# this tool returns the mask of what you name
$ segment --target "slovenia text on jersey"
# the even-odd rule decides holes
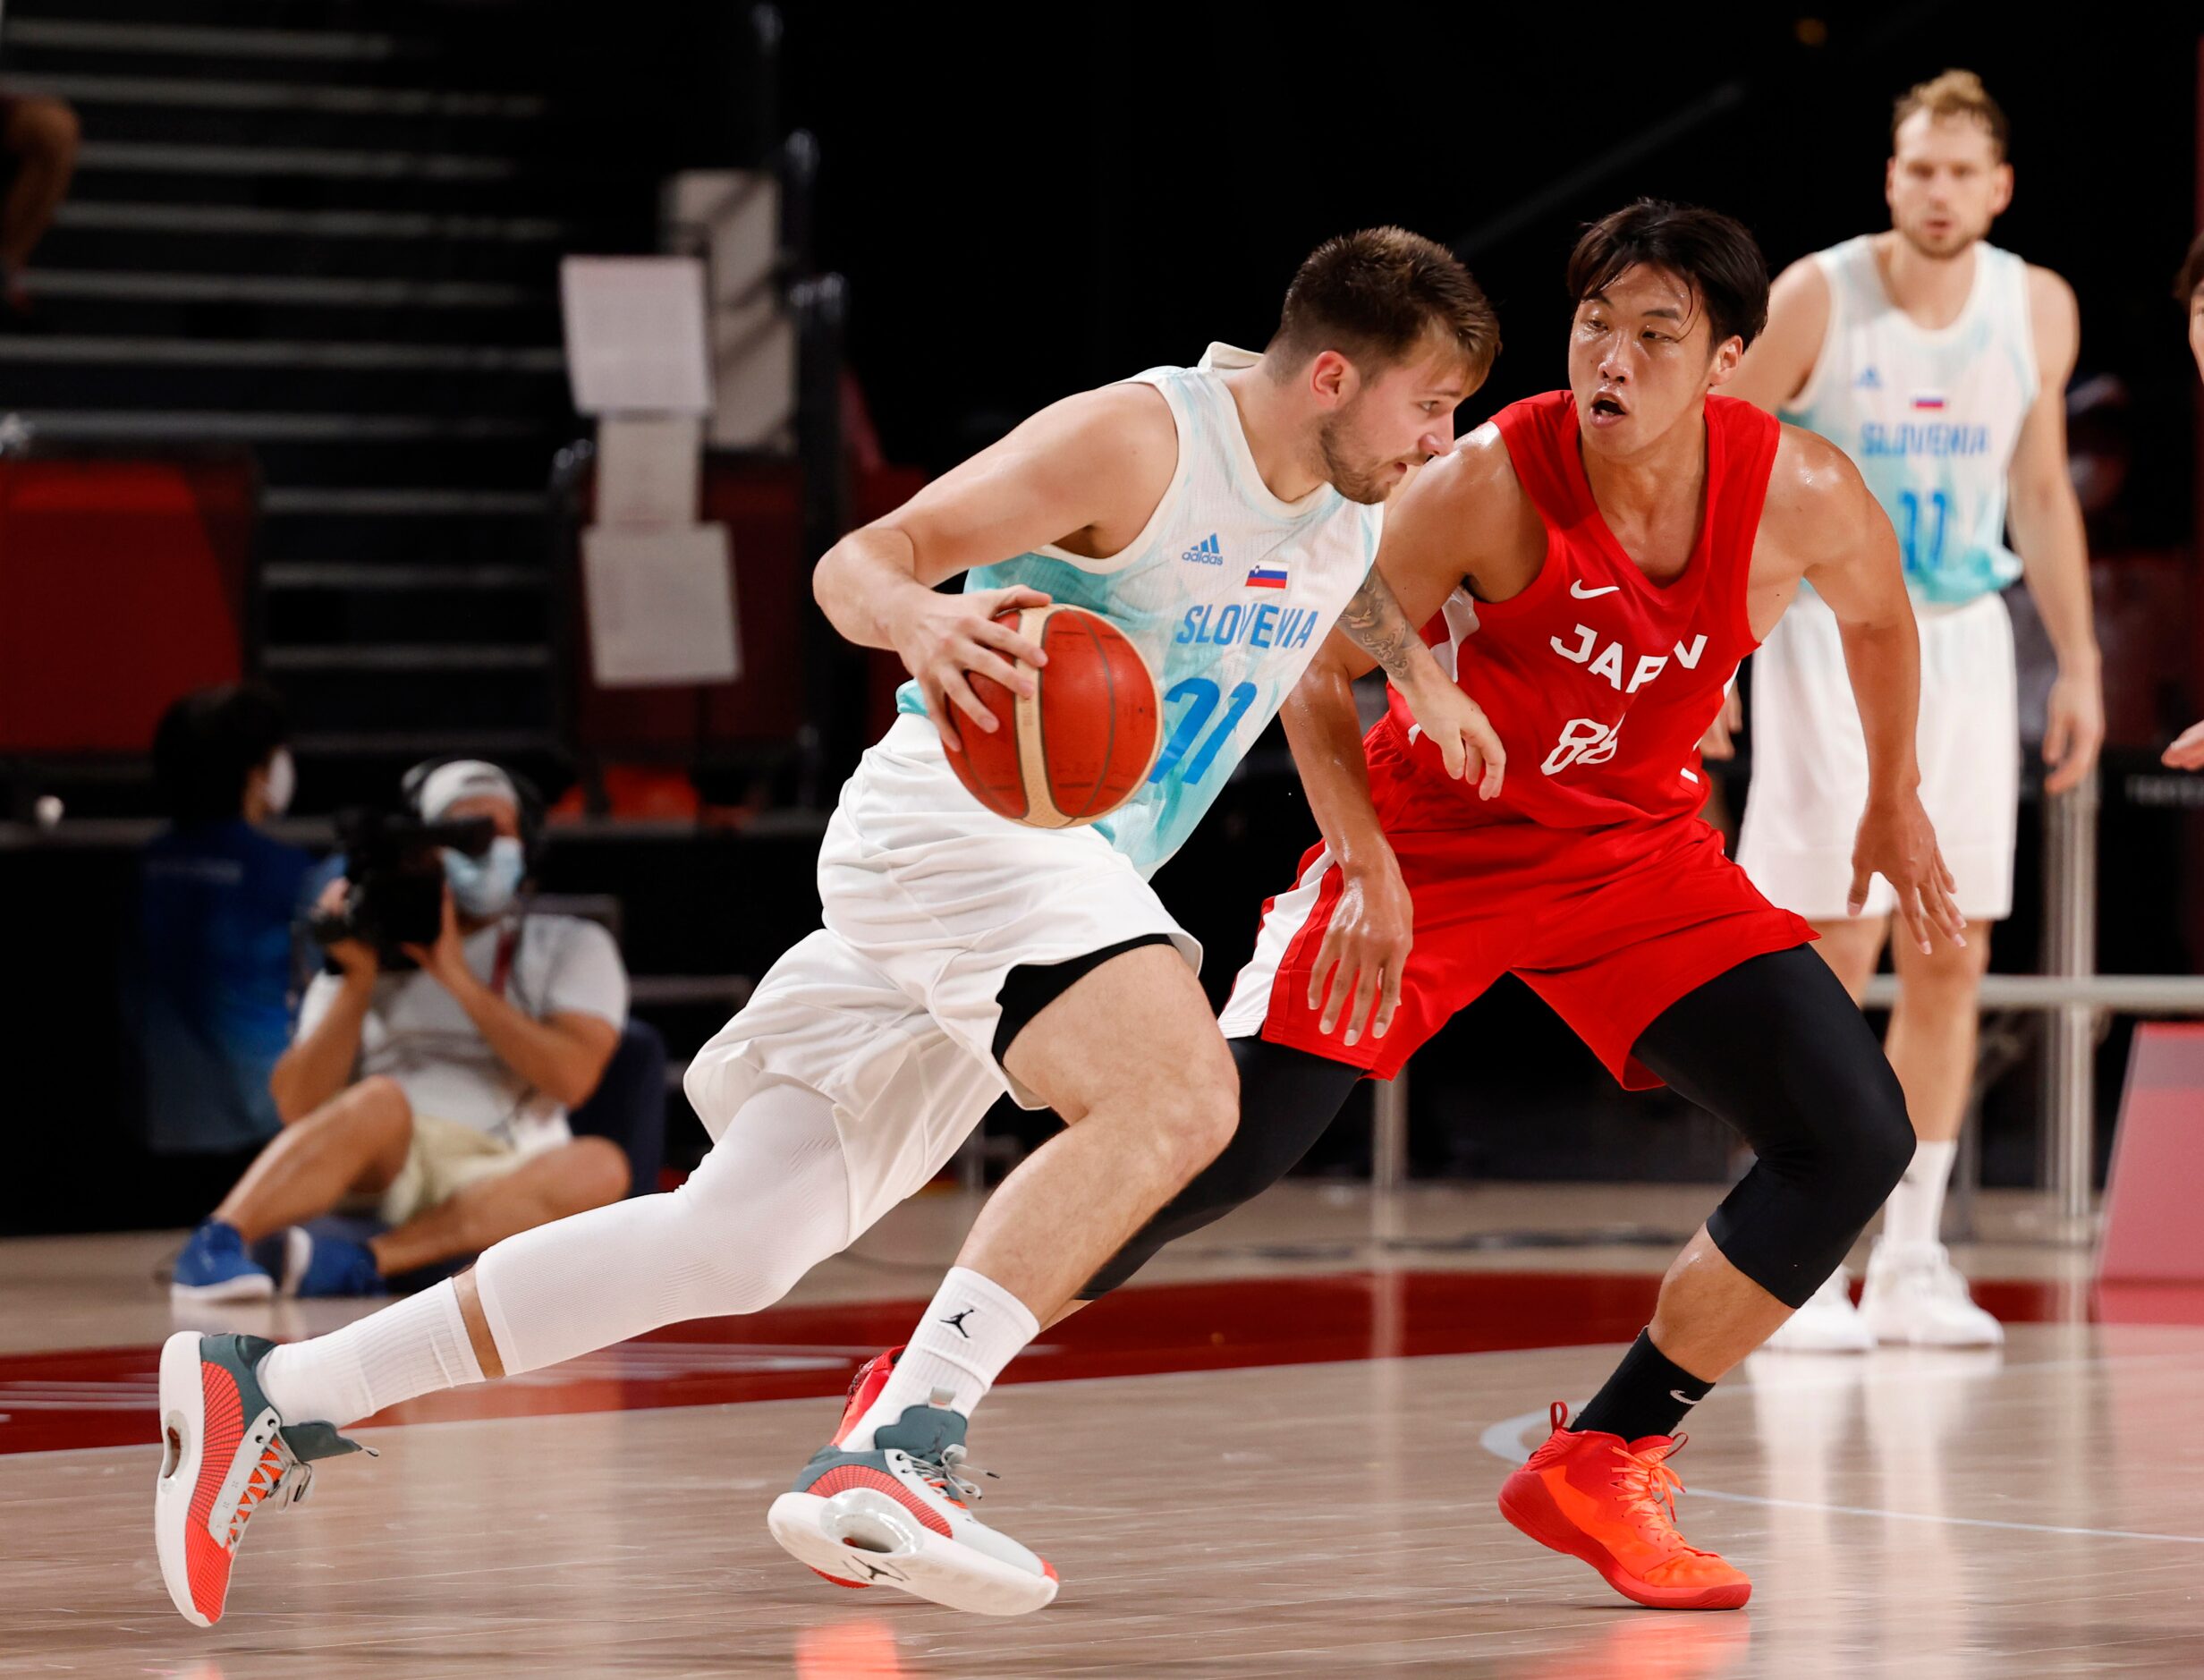
[[[1893,523],[1912,592],[1924,604],[1960,605],[2002,589],[2020,576],[2021,564],[2005,540],[2008,476],[2020,430],[2038,390],[2024,261],[1984,242],[1973,247],[1974,277],[1968,300],[1955,320],[1940,328],[1921,328],[1894,304],[1883,284],[1872,236],[1862,236],[1816,254],[1830,293],[1830,318],[1809,384],[1781,417],[1820,434],[1849,454]]]
[[[1163,744],[1149,779],[1126,804],[1093,827],[1144,874],[1153,873],[1184,841],[1298,679],[1374,560],[1382,510],[1350,502],[1325,484],[1290,505],[1273,496],[1257,471],[1225,373],[1258,360],[1249,352],[1215,344],[1196,368],[1157,368],[1135,377],[1164,396],[1177,428],[1178,457],[1172,480],[1145,529],[1120,554],[1097,560],[1050,546],[970,573],[965,586],[975,590],[1023,584],[1111,619],[1140,650],[1157,681],[1163,704]],[[900,711],[924,710],[915,683],[898,692]]]

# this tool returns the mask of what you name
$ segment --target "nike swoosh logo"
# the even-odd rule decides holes
[[[1570,592],[1573,598],[1580,599],[1589,599],[1619,590],[1622,586],[1615,585],[1587,589],[1581,580],[1572,581]]]
[[[1699,1403],[1694,1397],[1686,1395],[1682,1392],[1672,1388],[1670,1392],[1671,1397],[1690,1407]]]

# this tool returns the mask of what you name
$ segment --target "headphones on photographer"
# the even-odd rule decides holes
[[[530,778],[508,766],[487,759],[475,760],[473,755],[452,754],[424,759],[407,770],[401,781],[401,793],[409,814],[419,819],[424,816],[420,802],[422,790],[430,775],[446,764],[470,761],[491,763],[510,781],[517,795],[519,828],[526,876],[534,877],[547,842],[545,802]]]

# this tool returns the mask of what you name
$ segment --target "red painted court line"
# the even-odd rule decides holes
[[[1659,1279],[1641,1274],[1411,1271],[1268,1277],[1124,1289],[1049,1331],[1010,1368],[1004,1381],[1024,1382],[1628,1342],[1649,1317]],[[926,1302],[911,1301],[777,1308],[750,1316],[675,1325],[547,1371],[424,1397],[390,1409],[369,1421],[381,1425],[840,1396],[858,1362],[904,1336]],[[0,1455],[153,1442],[158,1345],[0,1355]],[[1976,1295],[2000,1319],[2039,1322],[2064,1315],[2069,1299],[2056,1285],[1983,1283]],[[2204,1301],[2191,1301],[2192,1321],[2204,1321]]]

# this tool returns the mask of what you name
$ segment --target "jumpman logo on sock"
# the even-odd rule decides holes
[[[970,1333],[963,1326],[962,1320],[970,1316],[976,1309],[967,1308],[950,1317],[937,1320],[958,1329],[960,1336],[971,1340]]]

